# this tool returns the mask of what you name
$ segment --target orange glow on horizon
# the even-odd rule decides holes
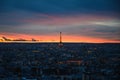
[[[20,39],[31,40],[33,37],[36,41],[37,40],[40,42],[59,42],[60,41],[59,38],[59,34],[55,35],[39,35],[41,36],[37,35],[33,35],[19,34],[0,34],[0,42],[2,42],[2,36],[4,36],[8,38],[9,39],[13,40]],[[111,40],[99,38],[89,37],[85,36],[81,36],[67,35],[63,35],[62,38],[62,42],[80,42],[95,43],[108,43],[106,42],[113,43],[120,43],[120,41]]]

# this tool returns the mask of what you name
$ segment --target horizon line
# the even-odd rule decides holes
[[[0,41],[0,43],[60,43],[58,42],[49,42],[51,41],[47,42],[34,41]],[[108,43],[113,44],[120,44],[120,42],[62,42],[63,44],[66,43],[93,43],[93,44],[95,43],[98,44],[96,43],[100,44],[106,43],[110,44]]]

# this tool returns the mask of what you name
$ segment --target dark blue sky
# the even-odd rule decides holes
[[[5,33],[9,33],[26,34],[45,35],[51,34],[55,34],[55,32],[62,31],[64,31],[66,35],[71,35],[71,34],[75,35],[95,37],[109,39],[119,40],[119,33],[120,25],[119,27],[120,18],[119,14],[120,14],[119,4],[119,0],[0,0],[0,34]],[[88,31],[88,33],[82,31],[83,27],[86,30],[84,31]]]
[[[14,11],[19,10],[23,10],[37,13],[50,14],[72,14],[87,13],[102,13],[100,12],[107,14],[120,13],[119,6],[118,4],[119,0],[0,0],[0,11],[1,13]]]

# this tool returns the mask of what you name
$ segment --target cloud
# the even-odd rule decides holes
[[[44,19],[45,21],[46,19],[50,20],[54,18],[49,17],[51,16],[49,15],[60,17],[66,17],[80,15],[92,15],[107,16],[111,16],[120,19],[118,13],[119,15],[120,11],[118,8],[119,8],[117,4],[117,0],[105,0],[107,1],[101,0],[83,0],[56,0],[35,0],[37,1],[29,0],[0,0],[0,25],[9,25],[13,26],[26,24],[31,21],[35,21],[37,22]],[[97,23],[95,24],[99,24],[101,23]],[[54,17],[55,21],[56,19]]]
[[[68,35],[93,37],[98,38],[110,39],[119,40],[120,18],[119,14],[120,12],[118,2],[118,0],[73,0],[35,0],[37,1],[31,0],[0,0],[0,33],[8,32],[9,33],[27,34],[44,35],[53,35],[61,31],[65,34]]]

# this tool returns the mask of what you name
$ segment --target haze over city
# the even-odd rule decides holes
[[[50,41],[58,42],[59,40],[59,32],[63,32],[62,39],[65,42],[85,42],[100,43],[107,42],[120,43],[120,36],[119,38],[120,32],[119,33],[120,25],[120,20],[119,13],[120,15],[119,4],[118,6],[119,1],[117,0],[34,0],[0,0],[0,39],[4,36],[9,38],[12,39],[17,39],[21,38],[29,40],[32,38],[34,38],[37,40],[45,42],[52,42]]]

